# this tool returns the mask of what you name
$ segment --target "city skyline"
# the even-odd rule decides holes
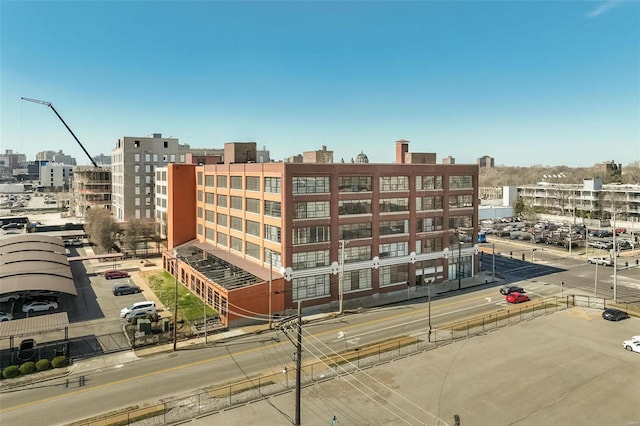
[[[92,156],[110,155],[119,137],[162,133],[194,148],[219,148],[230,141],[254,141],[276,160],[325,146],[334,152],[334,161],[349,161],[363,150],[373,164],[388,162],[388,150],[397,139],[408,139],[411,152],[436,152],[438,163],[450,155],[460,164],[468,164],[485,155],[494,156],[496,166],[564,165],[583,168],[612,159],[624,165],[640,159],[640,3],[628,1],[578,2],[159,2],[0,2],[1,146],[34,158],[37,151],[56,150],[75,157],[79,164],[88,164],[88,158],[49,108],[20,100],[22,96],[51,102]]]

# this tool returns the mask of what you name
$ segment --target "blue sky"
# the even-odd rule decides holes
[[[254,141],[270,150],[274,160],[327,146],[336,161],[348,161],[363,150],[372,162],[392,162],[397,138],[409,139],[411,152],[436,152],[438,161],[450,155],[459,163],[474,163],[479,156],[492,155],[498,165],[520,166],[545,165],[589,166],[608,159],[625,164],[640,160],[640,1],[491,1],[409,2],[321,1],[317,2],[32,1],[0,1],[0,148],[25,153],[31,160],[39,150],[61,150],[76,157],[80,164],[89,164],[84,154],[49,108],[19,99],[26,96],[51,102],[92,155],[109,154],[119,137],[162,133],[198,148],[218,148],[228,141]]]

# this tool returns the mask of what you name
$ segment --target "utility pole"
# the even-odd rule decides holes
[[[612,250],[613,254],[613,295],[614,303],[617,303],[617,259],[616,236],[616,209],[617,207],[614,200],[613,211],[613,246]]]
[[[269,296],[268,300],[269,308],[269,330],[273,329],[272,328],[272,284],[273,262],[273,254],[270,250],[269,255],[270,260],[269,277],[269,284],[268,288]]]
[[[298,299],[297,337],[296,367],[296,397],[295,420],[295,425],[297,426],[301,425],[301,381],[302,359],[302,326],[301,303]]]
[[[340,259],[339,282],[339,310],[338,314],[341,315],[343,314],[343,303],[344,295],[343,282],[344,268],[345,248],[346,240],[340,240]]]
[[[174,303],[174,313],[173,311],[174,316],[173,339],[173,351],[175,352],[177,349],[177,333],[178,319],[177,315],[178,305],[178,281],[179,269],[178,264],[177,249],[174,253],[175,257],[174,259],[175,275],[175,280]]]
[[[431,335],[432,331],[431,322],[431,281],[430,279],[427,283],[428,299],[428,342],[431,342]]]
[[[492,243],[492,282],[495,282],[495,243]]]

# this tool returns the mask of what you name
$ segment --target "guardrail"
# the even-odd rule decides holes
[[[392,340],[372,345],[349,348],[349,343],[345,339],[345,350],[339,353],[335,352],[324,356],[319,361],[306,363],[302,366],[302,382],[303,386],[350,374],[364,368],[369,368],[401,358],[437,348],[440,346],[563,310],[576,306],[599,307],[594,298],[583,296],[567,295],[561,298],[555,297],[531,302],[456,322],[441,324],[429,334],[427,330],[418,336],[401,336]],[[164,425],[195,418],[245,404],[295,389],[296,372],[294,367],[285,366],[282,373],[259,375],[242,381],[209,388],[202,392],[168,402],[142,408],[113,413],[74,423],[73,426],[85,425],[90,426],[127,425],[144,420],[144,425]],[[326,347],[311,335],[303,335],[303,346],[306,351],[314,352],[314,348],[320,345]],[[441,419],[433,419],[430,425],[444,425]],[[613,305],[601,300],[601,306]],[[632,305],[627,305],[629,309],[636,308]]]

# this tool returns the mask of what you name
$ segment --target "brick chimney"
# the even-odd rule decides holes
[[[403,164],[405,163],[405,155],[408,151],[408,147],[409,141],[404,139],[401,139],[396,141],[396,163]]]

